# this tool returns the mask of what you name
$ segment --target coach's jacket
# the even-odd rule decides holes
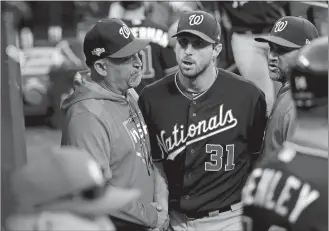
[[[126,188],[138,188],[141,192],[141,198],[133,203],[131,203],[119,212],[109,214],[114,217],[126,222],[130,225],[135,224],[145,227],[155,228],[157,223],[157,213],[155,208],[149,203],[153,202],[154,190],[154,175],[147,155],[145,155],[145,149],[150,150],[149,143],[148,132],[136,100],[132,95],[130,89],[125,96],[117,94],[103,88],[91,80],[88,72],[81,72],[78,76],[74,83],[74,92],[63,100],[61,107],[65,116],[62,132],[62,145],[72,145],[86,150],[93,155],[96,160],[102,167],[105,176],[111,185]]]
[[[294,107],[294,103],[291,94],[290,83],[285,83],[278,92],[276,101],[275,102],[265,130],[265,134],[264,139],[262,153],[262,158],[266,158],[267,156],[274,155],[275,151],[279,149],[287,139],[291,136],[295,126],[294,121],[296,116],[296,112]]]

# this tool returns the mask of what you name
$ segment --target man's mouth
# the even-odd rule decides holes
[[[182,63],[187,66],[190,66],[194,64],[192,61],[183,60]]]
[[[277,69],[277,65],[272,63],[269,63],[268,68],[269,66],[269,70],[273,71],[273,70]]]
[[[137,71],[133,71],[131,74],[131,76],[134,76],[140,74],[142,72],[139,70],[135,70]]]

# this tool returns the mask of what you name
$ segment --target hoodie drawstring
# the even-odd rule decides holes
[[[146,166],[149,176],[150,174],[150,169],[152,168],[153,164],[152,162],[150,148],[148,147],[146,139],[147,135],[144,130],[143,127],[142,121],[144,121],[140,114],[139,113],[138,114],[139,110],[135,104],[130,101],[130,97],[128,95],[127,98],[128,104],[129,106],[130,114],[135,125],[138,129],[138,123],[141,127],[142,133],[144,135],[140,136],[140,145],[141,143],[142,156],[146,164]],[[136,122],[136,118],[137,116],[137,120]]]

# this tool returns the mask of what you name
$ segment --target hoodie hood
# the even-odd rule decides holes
[[[96,99],[109,100],[115,102],[127,103],[127,100],[125,96],[113,92],[105,89],[96,83],[91,80],[90,75],[90,70],[84,70],[86,71],[81,71],[76,74],[74,78],[73,87],[73,93],[68,96],[62,101],[61,106],[61,110],[65,110],[74,104],[81,101],[91,99]]]

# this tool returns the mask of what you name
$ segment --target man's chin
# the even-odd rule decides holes
[[[282,82],[282,77],[281,79],[280,75],[278,75],[275,73],[270,73],[269,76],[272,81]]]
[[[198,73],[194,72],[196,71],[191,70],[187,70],[181,69],[181,73],[182,73],[184,77],[191,79],[195,79]]]
[[[135,78],[133,80],[129,82],[129,86],[133,88],[137,87],[141,82],[142,78],[142,74],[138,75],[133,77]]]

